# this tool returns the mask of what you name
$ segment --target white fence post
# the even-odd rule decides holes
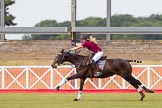
[[[122,86],[123,84],[122,88],[125,89],[126,89],[126,80],[124,79],[122,79]]]
[[[147,72],[147,87],[150,88],[151,87],[151,83],[150,85],[151,82],[151,78],[150,80],[151,75],[150,77],[151,73],[151,67],[149,66],[146,68],[148,69]]]
[[[5,87],[5,67],[3,65],[2,70],[2,89],[6,88]]]
[[[98,80],[98,89],[101,89],[102,87],[102,79],[100,77]]]
[[[54,69],[52,68],[50,68],[50,89],[54,89]]]
[[[29,89],[29,67],[27,65],[26,70],[26,89]]]

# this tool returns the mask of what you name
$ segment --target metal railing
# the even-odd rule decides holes
[[[72,32],[83,34],[83,33],[90,34],[162,34],[162,27],[0,27],[0,34],[68,34]]]

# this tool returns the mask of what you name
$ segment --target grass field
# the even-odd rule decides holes
[[[129,93],[131,94],[125,93],[122,94],[116,93],[117,94],[113,93],[114,94],[106,93],[84,93],[81,100],[76,102],[72,100],[76,97],[77,94],[70,93],[66,93],[62,94],[61,93],[57,94],[56,93],[44,94],[40,93],[42,94],[22,94],[16,93],[18,94],[0,94],[0,108],[161,108],[162,106],[162,94],[156,94],[158,93],[150,94],[146,94],[144,101],[139,101],[140,97],[138,93]]]

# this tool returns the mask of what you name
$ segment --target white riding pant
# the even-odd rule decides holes
[[[103,56],[103,51],[102,51],[95,53],[95,54],[92,59],[96,62],[97,61]]]

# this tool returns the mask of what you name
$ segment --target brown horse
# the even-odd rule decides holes
[[[132,67],[130,63],[128,62],[136,62],[135,60],[131,60],[115,59],[107,59],[105,60],[103,69],[99,72],[102,72],[102,75],[98,77],[94,76],[93,75],[91,71],[91,66],[87,65],[87,60],[89,60],[89,58],[88,56],[84,56],[76,54],[72,54],[69,52],[64,52],[64,50],[62,50],[55,58],[51,66],[54,68],[58,68],[56,67],[66,61],[71,62],[76,67],[77,73],[71,76],[66,78],[66,79],[59,83],[57,87],[56,86],[56,90],[60,90],[58,89],[65,83],[70,80],[74,80],[75,79],[80,78],[80,87],[78,93],[78,95],[76,99],[73,100],[76,101],[80,100],[84,84],[86,78],[104,78],[109,77],[115,75],[115,74],[120,76],[130,83],[133,87],[137,89],[137,90],[141,96],[140,100],[142,101],[143,100],[145,96],[142,90],[143,88],[146,92],[151,93],[153,93],[153,91],[147,88],[138,80],[132,76]]]

